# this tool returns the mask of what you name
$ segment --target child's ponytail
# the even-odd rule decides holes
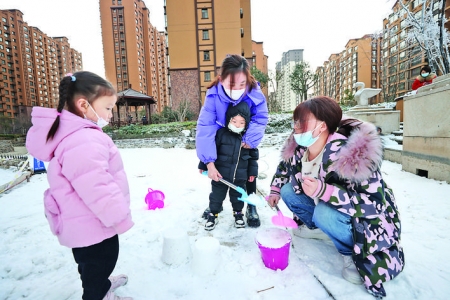
[[[60,120],[60,115],[67,102],[68,99],[74,94],[70,92],[71,90],[70,86],[76,82],[72,82],[72,77],[70,76],[65,76],[67,77],[63,77],[60,83],[59,88],[59,101],[57,109],[58,114],[48,133],[47,137],[47,141],[52,140],[57,131],[59,126]]]

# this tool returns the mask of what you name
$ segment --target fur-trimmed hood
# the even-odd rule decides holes
[[[376,130],[376,126],[371,123],[363,122],[357,127],[355,127],[348,138],[338,133],[334,133],[329,135],[325,149],[322,164],[322,171],[328,172],[333,171],[337,173],[339,177],[351,180],[352,182],[359,183],[368,179],[377,168],[381,165],[383,157],[383,150],[382,141]],[[307,148],[298,146],[291,134],[286,141],[282,149],[281,155],[283,160],[287,161],[296,154],[300,159],[303,155]],[[328,164],[331,159],[331,165]]]
[[[420,74],[415,78],[421,82],[427,81],[428,82],[432,81],[433,79],[437,77],[438,76],[434,73],[430,73],[427,77],[423,78]]]

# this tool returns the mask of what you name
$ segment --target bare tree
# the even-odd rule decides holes
[[[444,13],[446,1],[436,2],[433,0],[425,0],[422,5],[421,15],[419,19],[414,15],[402,1],[398,2],[406,12],[406,19],[407,24],[410,28],[406,39],[409,44],[417,44],[426,55],[432,69],[437,70],[442,74],[446,74],[450,72],[449,64],[450,60],[449,45],[450,47],[450,34],[444,26],[446,21]],[[441,4],[441,9],[440,18],[435,21],[433,13],[435,3]]]
[[[307,95],[309,89],[315,86],[318,81],[318,75],[310,69],[309,63],[305,61],[301,61],[295,65],[294,70],[289,76],[291,81],[291,88],[298,97],[297,104],[307,99],[308,93]]]
[[[268,107],[269,111],[274,112],[280,112],[281,110],[281,103],[280,99],[281,95],[279,95],[278,91],[278,87],[279,83],[284,75],[284,72],[277,70],[275,72],[269,71],[268,83],[272,90],[273,90],[269,95],[268,103]]]

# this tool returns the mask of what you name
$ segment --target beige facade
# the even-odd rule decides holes
[[[165,0],[165,11],[168,51],[170,62],[170,75],[171,95],[174,109],[184,103],[188,103],[194,113],[199,112],[206,93],[207,88],[215,78],[222,63],[227,54],[239,54],[245,57],[251,65],[253,57],[251,33],[251,15],[250,0],[186,0],[182,1],[174,0]]]
[[[12,9],[10,10],[0,10],[0,66],[1,70],[0,81],[0,115],[16,119],[23,123],[29,122],[29,116],[32,106],[53,107],[57,106],[59,99],[59,82],[62,76],[69,72],[73,73],[82,69],[82,54],[71,48],[66,37],[51,38],[38,28],[28,25],[23,19],[23,14],[20,10]]]
[[[317,68],[316,73],[319,79],[314,92],[315,95],[325,95],[333,98],[340,102],[344,101],[346,89],[351,94],[355,93],[353,86],[356,82],[363,82],[366,88],[378,88],[380,85],[379,69],[380,71],[380,39],[376,38],[371,35],[366,35],[358,39],[352,39],[347,42],[343,51],[339,53],[331,54],[328,60],[324,62],[324,65]],[[376,96],[369,100],[371,104],[380,102],[380,96]]]
[[[260,42],[252,41],[252,65],[265,74],[268,75],[268,56],[264,54],[263,46],[263,42]],[[268,87],[266,84],[266,86],[262,88],[262,92],[266,97],[267,100],[268,98]]]
[[[170,105],[165,35],[158,31],[150,22],[150,12],[142,0],[100,0],[100,9],[102,36],[106,78],[120,91],[131,88],[144,94],[154,97],[157,103],[155,110],[160,111],[166,106]]]

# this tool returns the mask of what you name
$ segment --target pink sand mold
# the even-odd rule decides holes
[[[154,190],[150,188],[149,188],[147,194],[145,198],[145,202],[148,206],[149,211],[150,210],[154,210],[158,207],[160,209],[164,207],[164,201],[165,197],[164,193],[158,190]]]

